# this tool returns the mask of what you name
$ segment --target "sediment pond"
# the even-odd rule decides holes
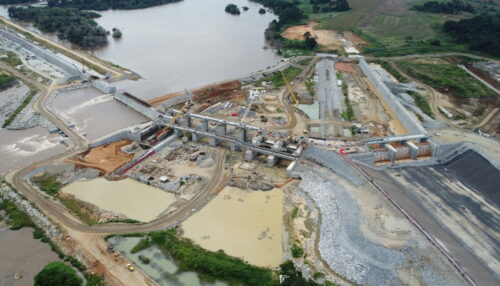
[[[185,236],[191,239],[202,247],[209,250],[214,251],[221,249],[230,256],[241,257],[248,262],[255,265],[267,267],[276,267],[282,262],[282,237],[281,232],[282,224],[283,192],[279,189],[274,189],[270,191],[246,191],[232,187],[226,187],[210,203],[182,224]]]
[[[126,179],[118,181],[109,181],[103,178],[99,178],[94,180],[86,181],[76,182],[62,188],[62,192],[74,195],[79,199],[93,204],[105,210],[123,214],[129,218],[144,222],[150,221],[156,218],[176,200],[174,195],[131,179]]]
[[[146,249],[133,254],[129,252],[140,240],[140,238],[134,237],[114,237],[107,240],[113,245],[115,249],[119,251],[129,260],[142,269],[145,273],[162,286],[226,286],[227,284],[219,281],[212,283],[208,283],[201,281],[195,272],[178,272],[179,267],[168,257],[163,254],[156,246],[152,246]],[[138,256],[142,256],[150,260],[149,264],[142,263]]]

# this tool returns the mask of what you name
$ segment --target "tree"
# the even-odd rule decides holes
[[[68,266],[61,262],[52,262],[45,266],[43,270],[36,275],[34,279],[35,281],[34,286],[78,286],[82,285],[82,280],[76,273],[74,269]]]
[[[112,31],[113,32],[112,35],[113,38],[121,38],[122,36],[122,32],[117,28],[113,28]]]
[[[258,14],[265,14],[266,12],[267,11],[263,8],[260,8],[258,12],[260,13]]]
[[[240,15],[240,10],[237,5],[233,4],[228,4],[225,8],[225,12],[229,13],[233,15]]]
[[[306,32],[305,34],[304,32],[305,44],[306,48],[312,50],[318,46],[316,39],[313,37],[312,36],[310,32]]]

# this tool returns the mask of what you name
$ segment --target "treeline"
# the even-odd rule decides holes
[[[494,56],[500,57],[500,13],[492,15],[479,15],[472,18],[458,21],[448,21],[444,23],[444,31],[449,34],[459,43],[467,44],[471,50],[479,51]]]
[[[0,5],[17,4],[19,4],[32,3],[37,1],[31,0],[0,0]]]
[[[428,12],[433,13],[455,14],[459,14],[461,12],[465,12],[474,13],[475,11],[474,7],[459,0],[454,0],[450,2],[443,2],[431,1],[427,2],[422,5],[417,5],[413,7],[415,10]]]
[[[51,7],[74,8],[85,10],[97,10],[99,11],[111,9],[121,9],[125,10],[146,8],[154,6],[177,2],[183,1],[181,0],[48,0],[48,6]]]
[[[303,11],[298,8],[294,3],[283,0],[251,0],[264,6],[271,9],[278,17],[279,21],[272,21],[273,30],[278,31],[282,26],[294,24],[300,21],[305,17]]]
[[[313,5],[312,6],[313,13],[317,13],[338,12],[347,11],[351,9],[347,0],[309,0],[309,3]]]
[[[241,12],[237,5],[233,4],[228,4],[225,8],[225,12],[229,13],[233,15],[240,15],[241,13]]]
[[[13,86],[17,83],[17,81],[15,77],[7,74],[0,74],[0,91],[6,90],[7,89]]]
[[[96,18],[101,16],[97,13],[84,11],[72,8],[29,7],[25,8],[19,7],[10,7],[8,11],[10,17],[24,21],[33,22],[41,31],[51,33],[56,33],[60,39],[66,39],[72,43],[78,45],[84,49],[93,49],[101,47],[107,43],[107,32],[92,19]]]

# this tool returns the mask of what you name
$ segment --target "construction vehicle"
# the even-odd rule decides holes
[[[127,263],[125,266],[125,268],[131,272],[132,272],[136,269],[134,267],[131,263]]]
[[[172,124],[174,124],[178,117],[182,115],[185,116],[185,112],[187,112],[191,106],[195,105],[194,104],[192,100],[192,94],[186,90],[185,91],[189,97],[188,101],[185,102],[185,103],[179,112],[173,115],[172,119],[169,123],[169,125]],[[156,138],[159,140],[162,135],[169,131],[170,127],[171,126],[166,126],[165,128],[159,130],[156,134]],[[184,132],[184,136],[186,136],[185,131]]]
[[[287,79],[285,75],[281,70],[280,72],[285,83],[296,106],[297,105],[299,104],[299,102],[297,98],[293,89]]]

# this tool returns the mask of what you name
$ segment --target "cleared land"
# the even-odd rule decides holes
[[[105,145],[93,148],[85,154],[80,158],[66,159],[65,161],[76,164],[81,166],[99,169],[105,173],[111,172],[129,162],[133,158],[134,154],[127,154],[121,151],[120,148],[127,145],[131,143],[131,141],[125,140],[114,142],[108,145]]]
[[[295,40],[304,40],[304,33],[310,32],[313,37],[317,40],[318,44],[322,46],[323,49],[328,50],[340,50],[342,46],[341,42],[337,35],[336,31],[332,30],[316,29],[314,28],[319,24],[315,22],[311,22],[305,25],[299,25],[290,27],[285,30],[282,34],[282,36],[288,39]]]
[[[406,73],[420,81],[432,87],[440,92],[450,95],[467,98],[478,98],[495,96],[495,93],[458,66],[441,61],[434,60],[431,62],[423,60],[417,61],[398,61],[397,65]]]
[[[375,0],[349,0],[351,10],[343,13],[338,13],[322,20],[317,28],[330,29],[345,30],[349,30],[355,28],[358,23],[363,16],[377,1]],[[312,19],[319,17],[317,16],[311,16]]]

